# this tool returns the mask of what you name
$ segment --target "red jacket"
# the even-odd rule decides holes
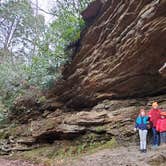
[[[156,127],[157,121],[160,119],[161,115],[160,116],[161,110],[159,109],[151,109],[148,114],[150,118],[150,122],[152,122],[153,127]]]
[[[166,132],[166,118],[162,119],[160,119],[157,121],[156,130],[160,132]]]

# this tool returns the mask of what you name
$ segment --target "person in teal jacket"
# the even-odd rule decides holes
[[[140,145],[140,151],[144,153],[146,153],[147,149],[146,151],[147,140],[147,136],[148,128],[147,129],[148,121],[149,117],[147,116],[146,115],[145,111],[146,110],[142,109],[141,108],[139,116],[136,118],[135,127],[135,129],[133,130],[137,131],[137,130],[139,131]]]

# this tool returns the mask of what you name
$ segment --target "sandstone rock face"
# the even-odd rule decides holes
[[[11,119],[18,120],[19,123],[14,127],[10,127],[1,132],[0,130],[0,136],[4,139],[10,141],[0,143],[0,151],[12,151],[15,144],[20,145],[16,149],[26,149],[38,143],[51,143],[57,140],[71,140],[86,136],[90,133],[98,135],[96,139],[110,139],[114,137],[120,142],[124,142],[124,140],[131,141],[139,137],[133,132],[135,118],[138,114],[140,107],[144,107],[149,110],[153,101],[158,101],[160,108],[166,109],[166,86],[165,67],[166,57],[165,53],[166,49],[166,0],[107,0],[103,1],[97,0],[90,5],[83,13],[83,17],[88,24],[87,28],[83,30],[79,48],[71,63],[64,68],[62,80],[60,79],[42,104],[38,100],[27,97],[15,104],[15,113]],[[5,150],[6,144],[11,147]],[[15,141],[9,140],[10,135]]]
[[[160,68],[159,73],[162,73],[160,74],[164,76],[165,78],[166,76],[166,63]]]
[[[82,32],[82,37],[80,41],[80,47],[70,65],[67,65],[63,72],[63,79],[58,82],[55,88],[55,93],[58,97],[58,100],[65,102],[67,106],[74,107],[86,107],[95,105],[98,102],[104,99],[126,98],[130,97],[133,98],[158,94],[166,92],[166,78],[161,76],[158,71],[164,64],[166,60],[165,49],[166,51],[166,1],[164,0],[159,1],[143,0],[110,0],[100,2],[98,1],[95,2],[100,6],[100,12],[96,13],[99,9],[95,6],[95,11],[90,12],[88,9],[83,12],[83,17],[85,21],[92,18],[93,14],[93,23]],[[93,6],[89,5],[91,9]]]
[[[88,8],[81,13],[83,18],[86,22],[87,23],[89,23],[94,20],[94,19],[99,13],[102,7],[102,1],[101,0],[97,0],[95,1],[94,1],[90,3]]]

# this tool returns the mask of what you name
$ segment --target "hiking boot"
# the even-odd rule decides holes
[[[146,153],[147,151],[147,149],[143,149],[143,153]]]
[[[143,153],[143,149],[138,150],[142,153]]]

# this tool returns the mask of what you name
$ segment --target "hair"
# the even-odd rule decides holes
[[[152,104],[152,108],[154,106],[158,106],[158,102],[154,101]]]
[[[144,112],[146,116],[146,112],[144,108],[141,108],[139,114],[140,117],[141,115],[141,113]]]

